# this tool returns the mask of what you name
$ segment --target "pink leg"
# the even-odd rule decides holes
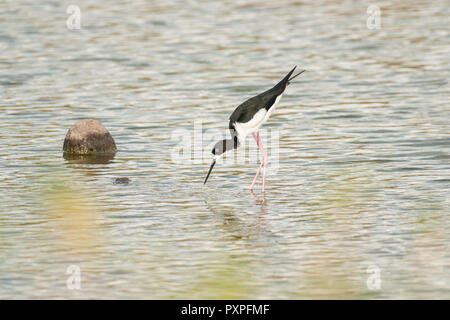
[[[261,170],[262,166],[262,164],[261,164],[258,169],[256,174],[251,185],[250,190],[251,192],[253,189],[255,184]]]
[[[262,164],[261,164],[257,171],[256,175],[255,176],[251,185],[250,190],[251,191],[253,190],[254,186],[259,175],[262,167]],[[259,131],[257,134],[253,133],[253,136],[260,150]]]
[[[263,157],[261,165],[259,167],[251,185],[250,190],[253,190],[254,186],[262,168],[264,165],[265,169],[263,175],[263,183],[262,192],[266,191],[265,190],[266,169],[267,165],[267,155],[262,145],[260,138],[259,132],[255,133],[257,134],[253,133],[253,137],[254,137],[259,148],[262,153],[262,157]]]
[[[262,145],[262,141],[260,141],[260,148],[262,152],[263,156],[262,163],[261,165],[264,167],[263,178],[262,192],[264,193],[265,191],[265,187],[266,177],[268,162],[267,155]],[[258,136],[259,138],[259,133]]]

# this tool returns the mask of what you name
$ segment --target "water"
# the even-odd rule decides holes
[[[323,298],[450,298],[450,202],[449,12],[448,1],[380,1],[381,29],[369,29],[366,24],[368,2],[352,1],[164,1],[108,1],[108,5],[89,0],[36,2],[7,0],[0,2],[0,298]],[[203,133],[213,130],[226,134],[228,116],[239,103],[273,85],[296,64],[307,69],[288,89],[275,113],[260,134],[278,133],[278,149],[268,147],[269,155],[278,152],[277,169],[269,170],[265,198],[259,193],[260,181],[253,196],[248,190],[259,161],[218,164],[205,187],[201,186],[211,159],[174,161],[181,134],[191,139],[197,125]],[[61,149],[67,129],[82,118],[97,118],[110,130],[119,149],[114,159],[97,165],[64,160]],[[67,5],[80,6],[82,30],[67,30]],[[80,270],[81,290],[70,290],[71,280],[67,270]],[[207,151],[216,139],[206,138],[199,146]],[[130,184],[113,184],[116,178],[130,178]]]

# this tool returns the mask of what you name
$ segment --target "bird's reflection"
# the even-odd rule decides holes
[[[260,237],[267,233],[271,233],[270,229],[264,217],[265,215],[269,214],[266,199],[264,194],[259,197],[252,192],[251,193],[254,198],[255,209],[258,208],[254,214],[245,214],[242,210],[242,204],[238,203],[223,202],[224,198],[223,199],[224,194],[222,193],[221,198],[213,198],[211,197],[205,198],[205,202],[209,210],[214,213],[223,217],[223,225],[233,238],[246,239]],[[243,192],[237,192],[229,197],[233,199],[239,199],[238,202],[246,198],[251,201],[251,198],[248,197],[248,191]]]
[[[250,192],[253,196],[255,199],[255,204],[256,204],[261,206],[261,210],[265,213],[263,214],[267,214],[267,205],[266,196],[265,192],[262,192],[262,198],[260,198],[252,191],[254,190],[250,190]]]

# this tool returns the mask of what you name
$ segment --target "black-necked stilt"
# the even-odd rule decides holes
[[[237,107],[231,115],[229,119],[229,129],[231,133],[232,139],[225,139],[216,143],[212,151],[213,160],[205,180],[204,184],[206,183],[211,172],[217,160],[222,157],[225,153],[238,148],[247,135],[252,134],[262,154],[262,161],[259,167],[251,185],[250,190],[252,190],[260,173],[262,167],[264,167],[262,191],[263,193],[265,190],[266,168],[268,163],[267,156],[262,144],[258,130],[268,119],[274,110],[281,98],[287,86],[296,77],[305,71],[304,70],[291,77],[296,67],[294,67],[281,81],[272,88],[256,96],[249,99]]]

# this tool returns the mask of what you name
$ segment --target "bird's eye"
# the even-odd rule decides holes
[[[212,150],[212,154],[215,155],[216,153],[216,151],[214,147]]]

